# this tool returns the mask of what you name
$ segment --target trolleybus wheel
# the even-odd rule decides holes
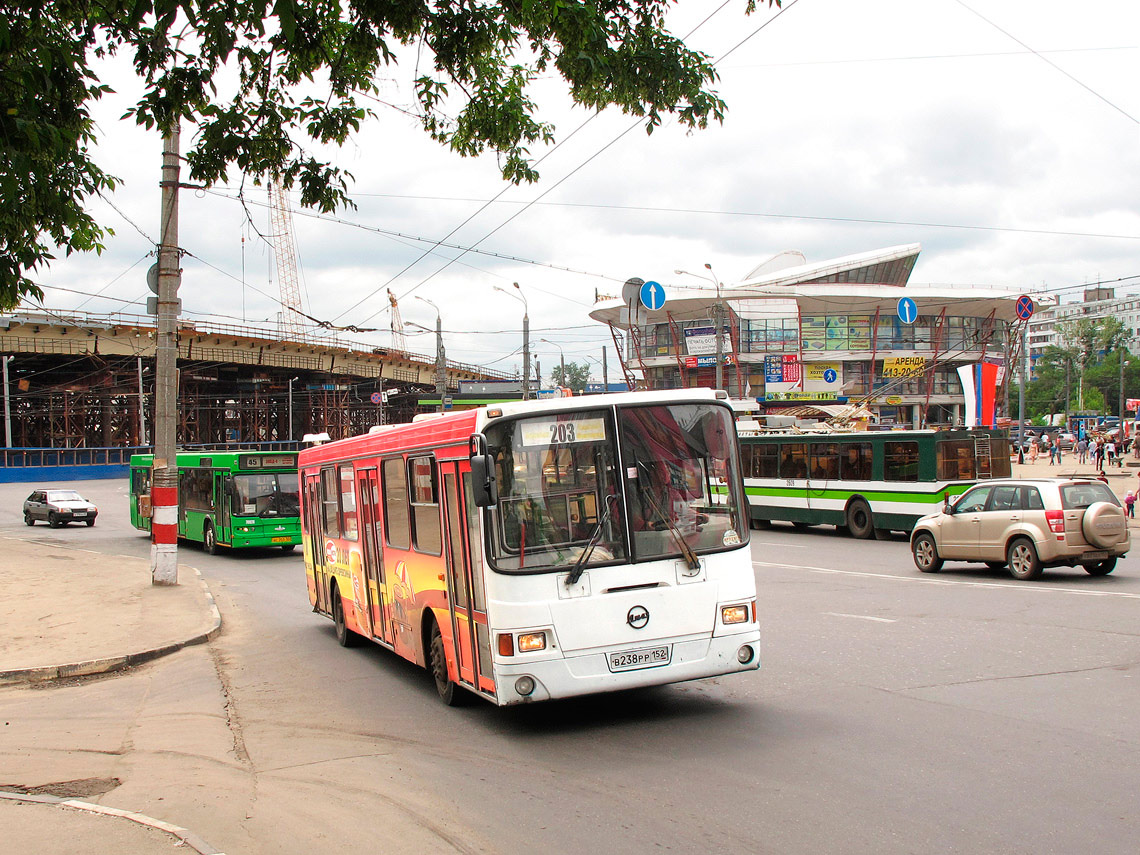
[[[846,514],[846,523],[849,530],[854,537],[861,539],[871,539],[875,537],[875,532],[871,510],[867,502],[861,499],[856,499],[848,506]]]

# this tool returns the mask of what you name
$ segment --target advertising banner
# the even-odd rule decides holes
[[[922,357],[895,357],[883,359],[883,378],[902,378],[922,374],[926,369],[926,359]]]
[[[685,352],[689,355],[715,355],[717,347],[714,331],[714,326],[710,324],[709,326],[684,329],[685,343]],[[721,345],[722,353],[732,353],[732,348],[728,328],[723,327],[721,337]]]

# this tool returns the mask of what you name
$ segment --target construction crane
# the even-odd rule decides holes
[[[396,350],[407,352],[408,349],[404,327],[397,300],[390,288],[387,292],[391,308],[390,312],[391,320],[390,324],[392,348]]]
[[[278,178],[273,178],[269,184],[269,193],[271,214],[272,244],[274,250],[282,311],[280,317],[280,332],[284,337],[297,341],[301,340],[305,331],[303,320],[306,316],[302,311],[300,287],[291,210],[283,187]]]

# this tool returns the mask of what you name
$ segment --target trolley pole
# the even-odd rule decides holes
[[[180,257],[178,239],[178,191],[180,175],[179,149],[180,145],[179,128],[177,122],[164,140],[161,188],[161,234],[158,252],[158,280],[153,473],[152,477],[151,560],[152,585],[178,585],[177,544],[178,474],[176,451],[177,381],[177,353],[176,322],[179,308],[177,295],[180,284]]]

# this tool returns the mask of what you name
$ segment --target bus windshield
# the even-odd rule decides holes
[[[611,412],[600,410],[552,414],[502,423],[487,428],[488,444],[495,456],[500,502],[491,519],[491,557],[497,571],[540,571],[676,557],[739,546],[747,538],[738,486],[737,460],[731,415],[724,407],[688,403],[618,409],[616,430]]]
[[[237,475],[232,478],[231,502],[231,513],[235,515],[255,515],[263,517],[278,516],[298,516],[300,507],[297,478],[294,474],[257,473]]]
[[[629,512],[636,561],[723,549],[741,545],[747,537],[738,484],[739,478],[735,436],[731,414],[723,407],[704,404],[676,404],[623,409],[619,413]]]
[[[624,560],[626,549],[618,496],[616,448],[612,418],[605,411],[587,411],[521,419],[488,428],[488,442],[496,457],[500,502],[493,520],[492,556],[498,570],[563,569],[580,561],[587,565]]]

